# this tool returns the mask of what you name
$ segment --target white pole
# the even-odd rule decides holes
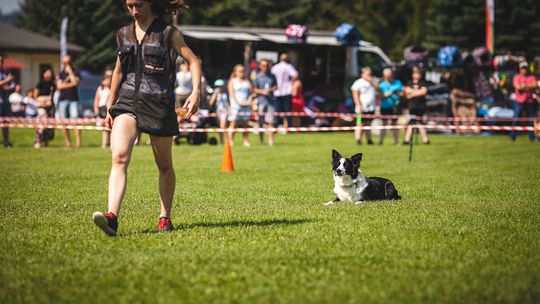
[[[68,17],[64,17],[62,20],[61,26],[60,41],[60,62],[61,70],[63,70],[63,65],[62,58],[68,53],[67,38],[68,21]]]

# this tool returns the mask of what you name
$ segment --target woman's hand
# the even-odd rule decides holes
[[[112,117],[108,112],[107,110],[107,114],[105,118],[105,128],[106,128],[110,131],[112,131],[113,122],[113,118]]]
[[[186,115],[186,119],[190,119],[192,115],[198,112],[199,106],[200,94],[198,90],[194,90],[189,96],[185,102],[184,103],[183,108],[185,109]]]

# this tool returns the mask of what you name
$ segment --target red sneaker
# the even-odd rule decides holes
[[[111,212],[103,214],[102,212],[96,211],[93,215],[93,220],[96,226],[97,226],[108,235],[111,236],[116,236],[118,227],[118,220],[116,216],[116,215]]]
[[[158,231],[170,231],[174,230],[174,228],[171,221],[169,217],[160,217],[157,227]]]

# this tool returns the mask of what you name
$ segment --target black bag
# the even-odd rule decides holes
[[[106,106],[101,106],[103,107],[99,107],[98,112],[99,117],[101,118],[105,118],[107,114],[107,110]]]

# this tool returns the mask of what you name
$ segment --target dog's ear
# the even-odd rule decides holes
[[[363,155],[362,153],[358,153],[358,154],[353,155],[351,158],[353,162],[354,165],[359,166]]]
[[[337,151],[333,149],[332,152],[332,156],[333,160],[338,160],[342,158],[341,154]]]

